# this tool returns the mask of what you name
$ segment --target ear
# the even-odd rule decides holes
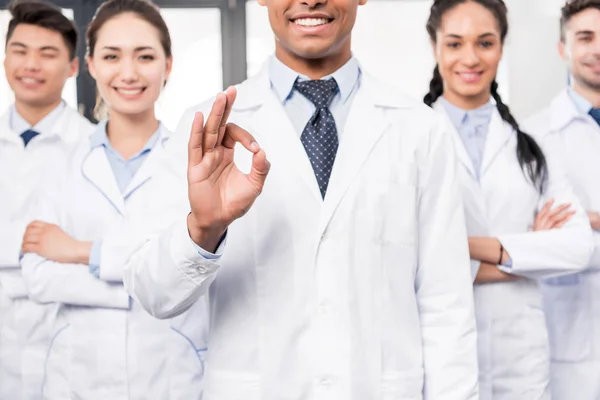
[[[567,60],[567,51],[565,43],[563,40],[560,40],[557,47],[558,47],[558,51],[561,58],[565,61]]]
[[[93,79],[96,80],[96,74],[93,62],[93,57],[89,56],[88,55],[87,60],[88,70]]]
[[[368,0],[359,0],[358,5],[361,6],[362,6],[366,4]]]
[[[171,56],[166,59],[165,82],[166,81],[168,81],[170,75],[172,70],[173,62],[173,57]]]
[[[69,78],[75,77],[78,75],[80,66],[79,59],[80,58],[76,57],[70,62],[70,65]]]
[[[436,64],[440,65],[439,64],[438,53],[437,48],[437,44],[435,41],[431,40],[430,39],[430,43],[432,51]]]
[[[257,0],[258,4],[262,6],[266,6],[266,0]]]

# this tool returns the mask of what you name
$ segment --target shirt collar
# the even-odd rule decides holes
[[[279,60],[276,56],[272,56],[269,63],[269,74],[272,88],[273,88],[281,103],[285,103],[291,96],[293,92],[293,86],[297,79],[302,81],[311,79],[306,76],[299,74]],[[351,57],[349,61],[332,74],[322,78],[323,79],[334,78],[337,82],[342,102],[346,102],[357,85],[360,77],[360,67],[355,57]]]
[[[589,114],[590,110],[593,108],[591,103],[581,95],[575,91],[572,87],[568,87],[567,92],[569,96],[572,100],[576,108],[580,113],[584,115]]]
[[[19,114],[14,104],[11,106],[10,123],[11,130],[20,135],[24,132],[31,129],[37,132],[41,135],[48,135],[53,133],[52,130],[57,119],[66,106],[65,102],[61,100],[61,103],[43,118],[33,127]]]
[[[90,136],[90,145],[92,149],[96,147],[102,146],[109,149],[114,150],[108,138],[107,132],[106,130],[108,121],[104,120],[99,122],[96,129]],[[142,153],[152,150],[155,145],[159,140],[162,127],[162,123],[159,123],[159,126],[156,132],[151,136],[143,147],[133,158]]]
[[[472,110],[468,110],[468,111],[458,107],[451,103],[442,96],[440,100],[446,111],[453,126],[457,129],[464,125],[482,124],[489,123],[495,106],[492,100],[482,106]]]

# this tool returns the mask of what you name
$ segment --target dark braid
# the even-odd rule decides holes
[[[510,112],[508,106],[503,103],[497,90],[498,86],[495,80],[491,83],[491,95],[496,102],[497,108],[503,120],[510,124],[517,134],[517,158],[521,168],[541,194],[544,190],[547,179],[547,163],[543,152],[533,138],[521,130],[517,122]],[[500,33],[500,37],[503,44],[508,32],[508,11],[503,0],[434,0],[426,28],[432,42],[437,43],[437,33],[440,28],[444,14],[458,5],[468,2],[474,2],[488,9],[495,17]],[[424,103],[430,106],[443,94],[443,79],[436,64],[430,86],[430,91],[424,98]]]
[[[433,73],[433,77],[430,83],[430,89],[429,93],[425,96],[423,100],[425,104],[431,107],[435,102],[443,93],[443,80],[439,71],[439,67],[436,65]]]
[[[522,169],[528,176],[534,184],[541,194],[544,190],[547,179],[547,163],[542,150],[533,138],[521,130],[517,122],[511,113],[508,106],[504,104],[497,90],[499,86],[494,79],[491,86],[491,94],[495,101],[499,112],[503,120],[510,124],[517,134],[517,158]]]

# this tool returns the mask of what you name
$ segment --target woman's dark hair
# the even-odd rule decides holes
[[[12,17],[8,25],[5,45],[8,43],[18,25],[23,24],[34,25],[57,32],[61,35],[68,50],[71,62],[75,58],[78,38],[78,34],[76,26],[73,22],[63,15],[61,9],[51,4],[37,0],[18,0],[12,2],[9,6],[9,11]]]
[[[172,47],[170,35],[167,25],[160,13],[159,8],[150,1],[146,0],[108,0],[101,4],[87,28],[86,37],[87,56],[93,57],[100,29],[111,19],[125,13],[131,13],[147,22],[158,30],[161,44],[167,58],[172,56]],[[98,119],[105,117],[104,103],[98,93],[94,111]]]
[[[526,173],[540,193],[544,191],[548,176],[547,163],[542,150],[533,138],[521,130],[517,122],[511,113],[508,106],[504,104],[498,91],[498,85],[495,79],[491,85],[490,91],[499,112],[503,120],[510,124],[517,133],[517,157],[522,170]],[[435,0],[427,23],[426,28],[432,42],[435,43],[437,39],[437,32],[441,26],[442,19],[445,13],[457,6],[464,3],[471,2],[481,5],[490,11],[495,17],[500,33],[500,37],[503,44],[508,33],[508,10],[503,0]],[[442,77],[439,71],[439,67],[436,65],[430,85],[429,93],[423,98],[426,105],[431,106],[443,94],[444,86]]]

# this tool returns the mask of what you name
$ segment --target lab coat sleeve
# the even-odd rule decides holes
[[[555,206],[571,202],[573,208],[576,212],[572,219],[561,228],[542,231],[534,231],[512,234],[499,235],[498,238],[512,259],[512,266],[498,266],[505,272],[533,279],[540,279],[578,272],[588,265],[594,249],[594,240],[588,218],[568,181],[562,161],[562,151],[557,135],[548,135],[541,142],[548,165],[548,184],[540,203],[539,209],[550,199],[555,199]]]
[[[21,250],[22,241],[26,226],[26,222],[22,221],[7,222],[0,225],[0,270],[8,268],[13,269],[19,267],[19,261]]]
[[[591,270],[591,268],[596,269],[600,269],[600,232],[596,231],[593,231],[593,236],[594,248],[593,253],[588,266]]]
[[[447,150],[453,147],[448,127],[440,122],[431,132],[428,150],[419,168],[419,234],[418,265],[415,285],[421,323],[425,374],[424,391],[424,400],[462,400],[478,398],[478,376],[476,334],[472,285],[472,276],[462,199],[457,179],[457,166],[454,152]]]
[[[22,275],[30,298],[35,301],[41,303],[57,302],[75,305],[116,308],[129,309],[129,297],[122,285],[110,284],[99,280],[89,273],[89,265],[75,264],[64,264],[48,260],[34,253],[26,253],[21,261]],[[64,182],[58,179],[46,180],[48,186],[38,194],[35,209],[31,216],[30,220],[38,220],[58,225],[69,235],[69,226],[65,223],[68,219],[65,203],[61,202],[64,197]]]
[[[168,192],[171,198],[176,198],[175,203],[162,207],[159,213],[167,215],[162,217],[166,222],[170,217],[171,222],[169,226],[145,237],[132,252],[132,256],[128,258],[123,278],[125,286],[131,296],[135,299],[151,314],[158,318],[169,318],[179,315],[188,309],[202,296],[207,292],[210,285],[214,280],[219,267],[219,258],[207,259],[201,255],[189,235],[187,227],[187,218],[190,208],[187,195],[187,140],[196,110],[189,110],[184,116],[174,136],[169,140],[169,154],[160,161],[165,164],[157,169],[161,171],[154,179],[157,184],[157,190]],[[222,243],[217,253],[221,252],[226,243]]]

